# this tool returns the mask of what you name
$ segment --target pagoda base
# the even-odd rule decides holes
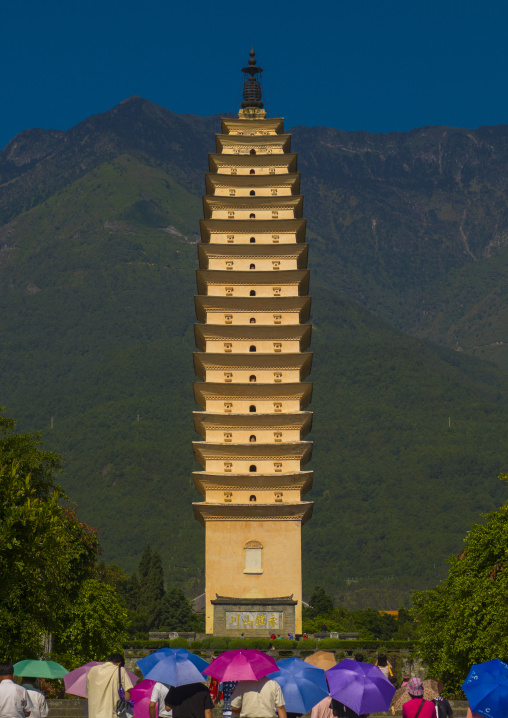
[[[210,602],[214,605],[213,635],[233,637],[269,637],[273,634],[287,639],[289,633],[295,636],[295,608],[297,603],[292,596],[286,597],[262,598],[241,598],[217,596],[218,597]]]

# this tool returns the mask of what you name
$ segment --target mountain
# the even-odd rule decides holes
[[[496,478],[505,465],[507,306],[505,285],[508,233],[507,198],[508,126],[467,130],[435,127],[382,135],[303,127],[293,129],[293,149],[299,153],[312,268],[314,380],[314,517],[304,529],[304,581],[307,594],[319,581],[347,602],[396,607],[407,598],[409,586],[433,585],[445,572],[447,554],[460,551],[463,536],[481,512],[491,510],[503,500],[503,488]],[[199,498],[192,485],[192,366],[196,243],[207,157],[220,126],[219,118],[178,115],[135,96],[67,131],[26,130],[0,152],[0,308],[3,329],[0,350],[0,404],[27,429],[43,429],[46,445],[64,455],[66,476],[61,481],[78,506],[80,517],[99,528],[106,558],[131,571],[148,540],[162,552],[167,577],[184,585],[191,595],[203,582],[203,533],[189,505]]]

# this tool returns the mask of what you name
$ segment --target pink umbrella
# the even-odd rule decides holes
[[[149,705],[153,688],[157,681],[147,679],[143,679],[131,689],[130,693],[131,695],[131,699],[134,703],[134,718],[150,718],[149,713]]]
[[[67,693],[81,697],[87,698],[86,689],[86,682],[88,673],[93,666],[98,665],[104,662],[92,661],[68,673],[64,677],[64,681],[66,693]],[[133,685],[137,683],[138,677],[127,669],[127,673],[132,681]]]
[[[252,649],[238,649],[224,652],[213,661],[203,672],[203,674],[209,675],[220,681],[228,681],[257,680],[269,674],[280,670],[273,658],[260,651]]]

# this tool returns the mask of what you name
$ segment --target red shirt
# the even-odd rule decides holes
[[[403,718],[415,718],[423,698],[414,698],[403,704]],[[431,701],[424,701],[424,704],[417,718],[436,718],[436,713],[434,703]]]

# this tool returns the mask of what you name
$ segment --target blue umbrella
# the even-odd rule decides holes
[[[461,686],[466,695],[472,711],[489,718],[503,718],[508,715],[508,664],[498,659],[493,660],[472,666],[466,680]]]
[[[146,677],[146,673],[160,660],[167,655],[172,655],[172,649],[164,647],[145,657],[137,661],[136,662],[142,673],[144,677]]]
[[[166,649],[169,653],[161,654],[159,659],[147,670],[141,664],[147,659],[141,659],[137,663],[146,679],[158,681],[173,686],[179,686],[199,682],[203,682],[205,679],[201,672],[209,665],[205,660],[191,653],[184,649]],[[153,658],[154,654],[146,658]]]
[[[328,696],[328,689],[324,671],[298,658],[293,657],[276,662],[280,671],[269,674],[268,678],[275,680],[281,686],[285,702],[286,710],[293,713],[305,714],[324,698]]]

